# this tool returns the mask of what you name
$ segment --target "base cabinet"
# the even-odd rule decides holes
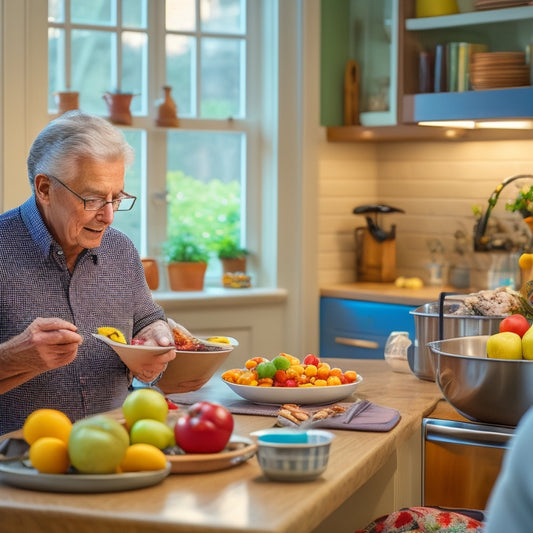
[[[324,297],[320,301],[320,357],[383,359],[385,344],[392,331],[407,331],[411,340],[415,340],[415,331],[414,318],[409,312],[417,308],[413,306]]]

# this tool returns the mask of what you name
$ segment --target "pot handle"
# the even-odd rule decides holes
[[[444,340],[444,302],[446,297],[450,295],[455,295],[460,294],[455,292],[441,292],[439,296],[439,340]]]

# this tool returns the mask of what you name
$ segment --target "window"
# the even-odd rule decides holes
[[[256,33],[258,16],[250,9],[261,4],[245,0],[49,0],[49,114],[57,113],[55,92],[78,91],[80,109],[103,116],[109,115],[103,97],[105,92],[118,91],[132,93],[133,125],[122,128],[136,152],[136,161],[126,176],[126,190],[140,197],[132,212],[117,213],[114,225],[129,235],[142,255],[162,259],[162,243],[174,233],[190,233],[209,249],[212,258],[209,262],[207,284],[219,285],[221,272],[215,245],[223,236],[232,235],[241,245],[251,249],[250,240],[257,241],[260,213],[250,214],[247,205],[258,205],[258,198],[250,196],[261,189],[255,181],[259,180],[258,121],[252,96],[261,85],[256,64],[262,38]],[[165,85],[172,86],[171,94],[178,107],[180,128],[162,128],[155,125],[158,105]]]

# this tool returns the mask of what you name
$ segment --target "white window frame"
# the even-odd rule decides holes
[[[275,129],[277,125],[275,110],[277,105],[276,85],[277,75],[274,58],[270,62],[265,60],[264,50],[269,50],[275,41],[274,29],[277,18],[276,3],[268,0],[246,0],[247,29],[246,36],[246,119],[211,120],[180,117],[180,130],[201,131],[243,132],[246,136],[246,177],[242,189],[242,203],[241,222],[246,241],[246,246],[252,253],[248,261],[255,286],[275,287],[277,283],[276,268],[272,268],[276,259],[276,193],[275,166],[269,162],[276,152],[272,150]],[[133,115],[132,129],[144,130],[146,134],[146,153],[136,155],[147,159],[143,181],[143,199],[139,202],[142,228],[140,255],[162,259],[161,245],[166,238],[166,136],[167,130],[154,125],[157,112],[154,102],[160,98],[162,87],[166,85],[165,38],[164,2],[148,1],[148,14],[149,58],[148,65],[148,107],[146,115]],[[206,279],[206,286],[220,286],[220,279]],[[265,217],[264,206],[268,211]],[[118,20],[116,27],[121,28]],[[163,283],[162,290],[167,289]]]

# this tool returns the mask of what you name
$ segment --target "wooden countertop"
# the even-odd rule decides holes
[[[119,531],[142,533],[183,532],[213,532],[294,533],[311,531],[316,527],[373,476],[395,453],[399,445],[404,443],[420,429],[422,418],[432,412],[441,395],[435,383],[417,379],[414,375],[392,372],[384,360],[330,360],[342,369],[356,369],[364,378],[354,396],[399,409],[402,419],[394,429],[386,433],[351,431],[335,431],[328,468],[320,479],[305,483],[283,483],[268,481],[263,475],[255,457],[236,467],[214,473],[171,475],[155,487],[123,492],[100,494],[58,494],[23,490],[0,484],[0,513],[3,533],[23,531],[40,532],[112,533]],[[253,431],[273,426],[273,417],[234,415],[236,424],[235,434],[246,436]],[[216,375],[205,387],[205,399],[222,403],[235,398],[234,394]]]
[[[459,289],[448,286],[441,287],[425,286],[419,289],[398,288],[392,283],[364,282],[355,282],[357,283],[335,284],[322,286],[320,292],[320,296],[346,299],[361,300],[383,303],[391,303],[404,305],[417,306],[432,302],[438,301],[441,292],[462,293],[472,292],[471,290]]]

